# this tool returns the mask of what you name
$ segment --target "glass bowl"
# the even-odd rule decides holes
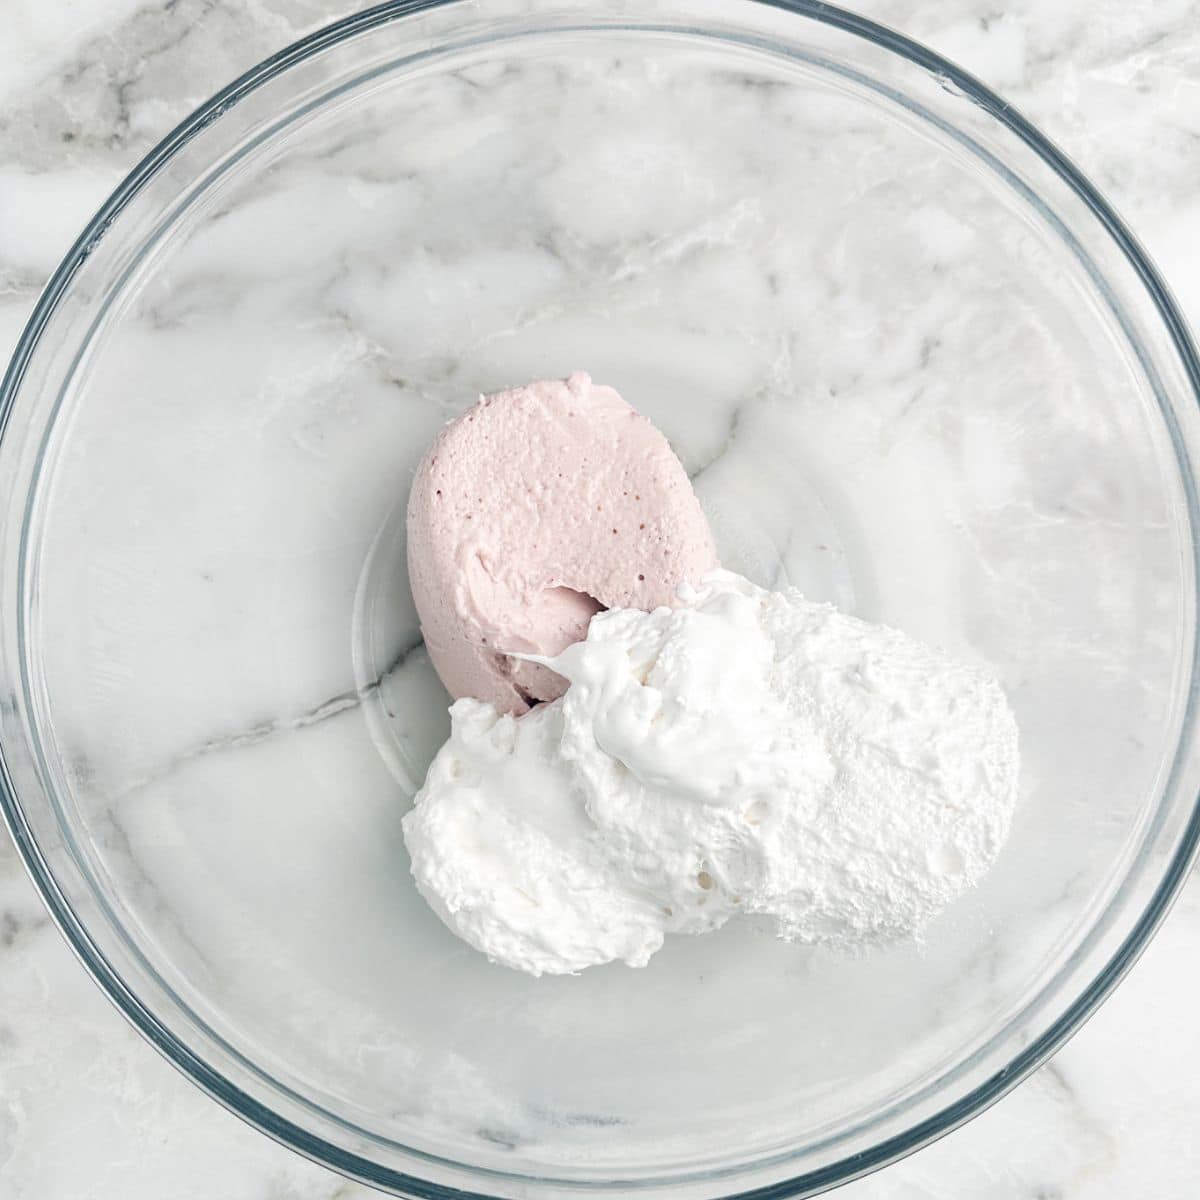
[[[404,1195],[807,1195],[896,1158],[981,1110],[1052,1052],[1090,1013],[1143,947],[1181,883],[1197,843],[1195,720],[1197,357],[1163,284],[1119,219],[1062,155],[978,81],[898,35],[817,2],[394,3],[359,14],[290,48],[228,87],[172,133],[115,192],[51,280],[4,380],[0,456],[0,675],[4,815],[46,903],[86,966],[136,1026],[199,1085],[264,1131],[329,1166]],[[667,433],[695,481],[728,566],[772,587],[784,582],[991,666],[1005,682],[1022,729],[1024,790],[1011,841],[986,883],[943,914],[920,942],[850,958],[775,942],[747,925],[669,944],[648,967],[535,980],[490,964],[442,928],[411,886],[399,822],[446,727],[445,699],[424,655],[405,579],[403,513],[411,471],[436,430],[483,391],[579,368],[616,387]]]

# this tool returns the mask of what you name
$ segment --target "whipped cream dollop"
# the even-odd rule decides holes
[[[467,698],[451,707],[452,734],[433,762],[403,826],[417,888],[450,929],[495,961],[533,974],[573,972],[612,960],[643,966],[670,932],[696,934],[717,928],[737,914],[761,914],[784,939],[845,949],[912,935],[987,871],[1006,839],[1017,795],[1018,731],[1003,691],[993,676],[902,634],[806,600],[795,590],[770,592],[718,569],[675,608],[610,610],[593,617],[586,638],[545,663],[571,683],[564,696],[517,719]]]

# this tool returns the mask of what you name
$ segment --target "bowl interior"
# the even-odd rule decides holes
[[[161,1020],[275,1110],[370,1160],[439,1177],[437,1159],[532,1179],[661,1181],[801,1157],[814,1170],[951,1102],[1042,1034],[1074,998],[1060,985],[1156,861],[1187,686],[1193,622],[1188,513],[1146,318],[1045,171],[1003,141],[963,143],[979,112],[914,69],[792,16],[788,34],[568,22],[487,26],[420,54],[403,22],[372,32],[231,111],[180,153],[99,246],[50,342],[59,375],[29,402],[30,496],[21,552],[27,699],[58,853],[74,861],[94,924],[137,968]],[[748,924],[669,944],[647,967],[535,980],[491,965],[444,930],[412,888],[399,823],[446,728],[446,697],[427,663],[406,583],[403,514],[411,472],[438,427],[485,390],[582,368],[620,391],[665,431],[693,478],[727,565],[768,586],[790,585],[989,665],[1004,681],[1021,726],[1024,789],[1010,844],[984,885],[945,912],[920,943],[848,958],[779,943]]]

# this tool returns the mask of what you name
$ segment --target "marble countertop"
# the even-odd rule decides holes
[[[92,984],[46,917],[6,835],[0,834],[0,1200],[348,1200],[373,1194],[278,1147],[206,1098],[138,1037]],[[79,0],[60,4],[3,0],[0,46],[0,359],[6,358],[47,276],[94,208],[159,136],[227,80],[284,44],[351,10],[322,0]],[[1150,949],[1112,999],[1054,1060],[971,1124],[901,1163],[838,1192],[850,1200],[1091,1200],[1147,1196],[1165,1200],[1195,1196],[1200,1163],[1200,1025],[1193,1014],[1200,977],[1200,885],[1193,879]],[[861,0],[852,7],[934,46],[995,86],[1052,136],[1108,194],[1156,259],[1196,327],[1200,319],[1200,0],[1012,0]]]

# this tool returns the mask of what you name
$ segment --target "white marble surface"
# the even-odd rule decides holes
[[[200,1095],[136,1037],[91,985],[50,926],[6,841],[0,849],[0,1197],[24,1200],[90,1197],[345,1197],[368,1193],[270,1144]],[[165,128],[246,65],[345,10],[288,0],[216,5],[185,0],[161,5],[105,0],[58,6],[6,0],[0,56],[0,345],[6,353],[48,272],[97,202]],[[1093,1021],[1054,1062],[973,1124],[905,1162],[845,1189],[847,1197],[1183,1197],[1193,1195],[1200,1156],[1192,1133],[1200,1120],[1200,1039],[1192,1013],[1200,969],[1200,903],[1194,883],[1133,975]],[[1112,197],[1147,243],[1194,319],[1200,315],[1200,207],[1196,161],[1200,118],[1200,5],[1183,3],[1085,4],[1072,0],[994,7],[960,0],[917,4],[883,0],[860,7],[957,58],[1009,96],[1064,146]]]

